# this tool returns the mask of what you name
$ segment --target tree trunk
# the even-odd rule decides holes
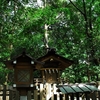
[[[49,48],[49,43],[48,45],[49,40],[48,35],[49,37],[48,30],[48,26],[49,25],[45,24],[45,34],[44,32],[45,36],[45,47],[48,48]]]

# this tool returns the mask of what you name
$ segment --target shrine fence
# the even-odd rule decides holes
[[[100,91],[95,87],[93,87],[89,86],[92,88],[87,87],[87,89],[86,90],[83,84],[83,87],[72,85],[68,85],[64,84],[64,85],[51,84],[45,83],[47,84],[39,84],[35,87],[37,88],[31,91],[28,91],[27,96],[24,96],[28,99],[26,100],[100,100]],[[20,100],[20,98],[21,96],[20,97],[18,90],[17,92],[16,88],[14,88],[11,86],[1,85],[0,88],[0,100]],[[80,90],[77,89],[79,88]],[[76,87],[76,91],[75,89]]]

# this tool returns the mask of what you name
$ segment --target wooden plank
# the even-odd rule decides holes
[[[34,100],[38,100],[38,91],[36,90],[34,90]]]
[[[15,100],[19,100],[19,91],[16,90],[15,99]]]
[[[54,94],[52,94],[51,100],[54,100]]]
[[[93,100],[97,100],[96,97],[96,92],[94,92],[90,94],[92,99]]]
[[[49,100],[49,92],[48,83],[46,83],[46,100]]]
[[[86,100],[90,100],[90,98],[88,94],[89,93],[85,93],[85,96]]]
[[[58,95],[54,94],[54,100],[57,100],[57,96]]]
[[[74,100],[74,96],[73,92],[70,96],[70,99],[73,100]]]
[[[32,90],[31,93],[31,99],[34,100],[34,90]]]
[[[76,93],[76,99],[79,100],[79,93]]]
[[[100,100],[100,91],[98,91],[98,100]]]
[[[56,84],[53,84],[53,90],[54,94],[57,94],[57,91]]]
[[[44,94],[42,93],[46,91],[43,91],[43,84],[40,84],[40,100],[44,100],[45,96],[45,92]]]
[[[40,100],[40,85],[39,88],[37,91],[38,91],[37,96],[38,96],[38,100]]]
[[[37,88],[37,94],[38,100],[40,100],[40,85],[38,85]]]
[[[27,100],[31,100],[31,91],[28,91]]]
[[[6,85],[2,86],[4,87],[3,90],[3,100],[6,100]]]
[[[65,100],[69,100],[69,95],[67,94],[65,94]]]
[[[63,100],[63,94],[60,94],[60,100]]]
[[[51,100],[54,100],[54,87],[52,83],[51,86]]]
[[[60,100],[60,95],[61,94],[57,93],[57,100]]]
[[[14,92],[10,90],[9,93],[9,100],[12,100],[12,92]]]

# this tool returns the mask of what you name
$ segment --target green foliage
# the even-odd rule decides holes
[[[1,67],[0,68],[0,84],[4,84],[5,81],[6,83],[6,78],[7,70]],[[0,65],[2,65],[1,63]]]

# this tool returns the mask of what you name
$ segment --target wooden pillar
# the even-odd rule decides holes
[[[74,100],[74,95],[73,92],[70,96],[71,100]]]
[[[36,90],[34,90],[34,100],[38,100],[38,91]]]
[[[53,84],[53,99],[56,100],[57,100],[57,89],[56,85],[58,84]]]
[[[98,100],[100,100],[100,91],[98,91]]]
[[[51,84],[47,83],[46,84],[46,100],[49,100],[50,99],[52,95],[51,90]]]
[[[54,100],[54,94],[52,94],[51,100]]]
[[[40,100],[43,100],[44,96],[43,91],[43,84],[40,84]],[[45,91],[44,90],[44,92],[45,92]]]
[[[31,92],[31,99],[33,100],[34,98],[34,88]]]
[[[86,100],[90,100],[90,98],[88,94],[89,93],[85,93],[85,96]]]
[[[96,98],[96,92],[92,92],[94,93],[91,93],[91,96],[92,100],[96,100],[97,96]]]
[[[38,85],[37,88],[37,92],[38,100],[41,100],[40,93],[41,95],[40,90],[40,85]]]
[[[79,100],[79,93],[76,93],[76,99]]]
[[[63,94],[60,94],[60,100],[63,100]]]
[[[12,100],[12,94],[13,96],[12,92],[14,91],[10,90],[9,91],[9,100]]]
[[[16,90],[16,93],[15,100],[19,100],[19,91]]]
[[[4,85],[3,88],[3,100],[6,100],[6,85]]]
[[[54,87],[53,86],[55,85],[51,84],[51,100],[54,100]]]
[[[54,94],[54,100],[57,100],[57,94]]]
[[[31,100],[31,91],[28,91],[27,100]]]
[[[65,94],[65,100],[69,100],[69,95],[67,94]]]

